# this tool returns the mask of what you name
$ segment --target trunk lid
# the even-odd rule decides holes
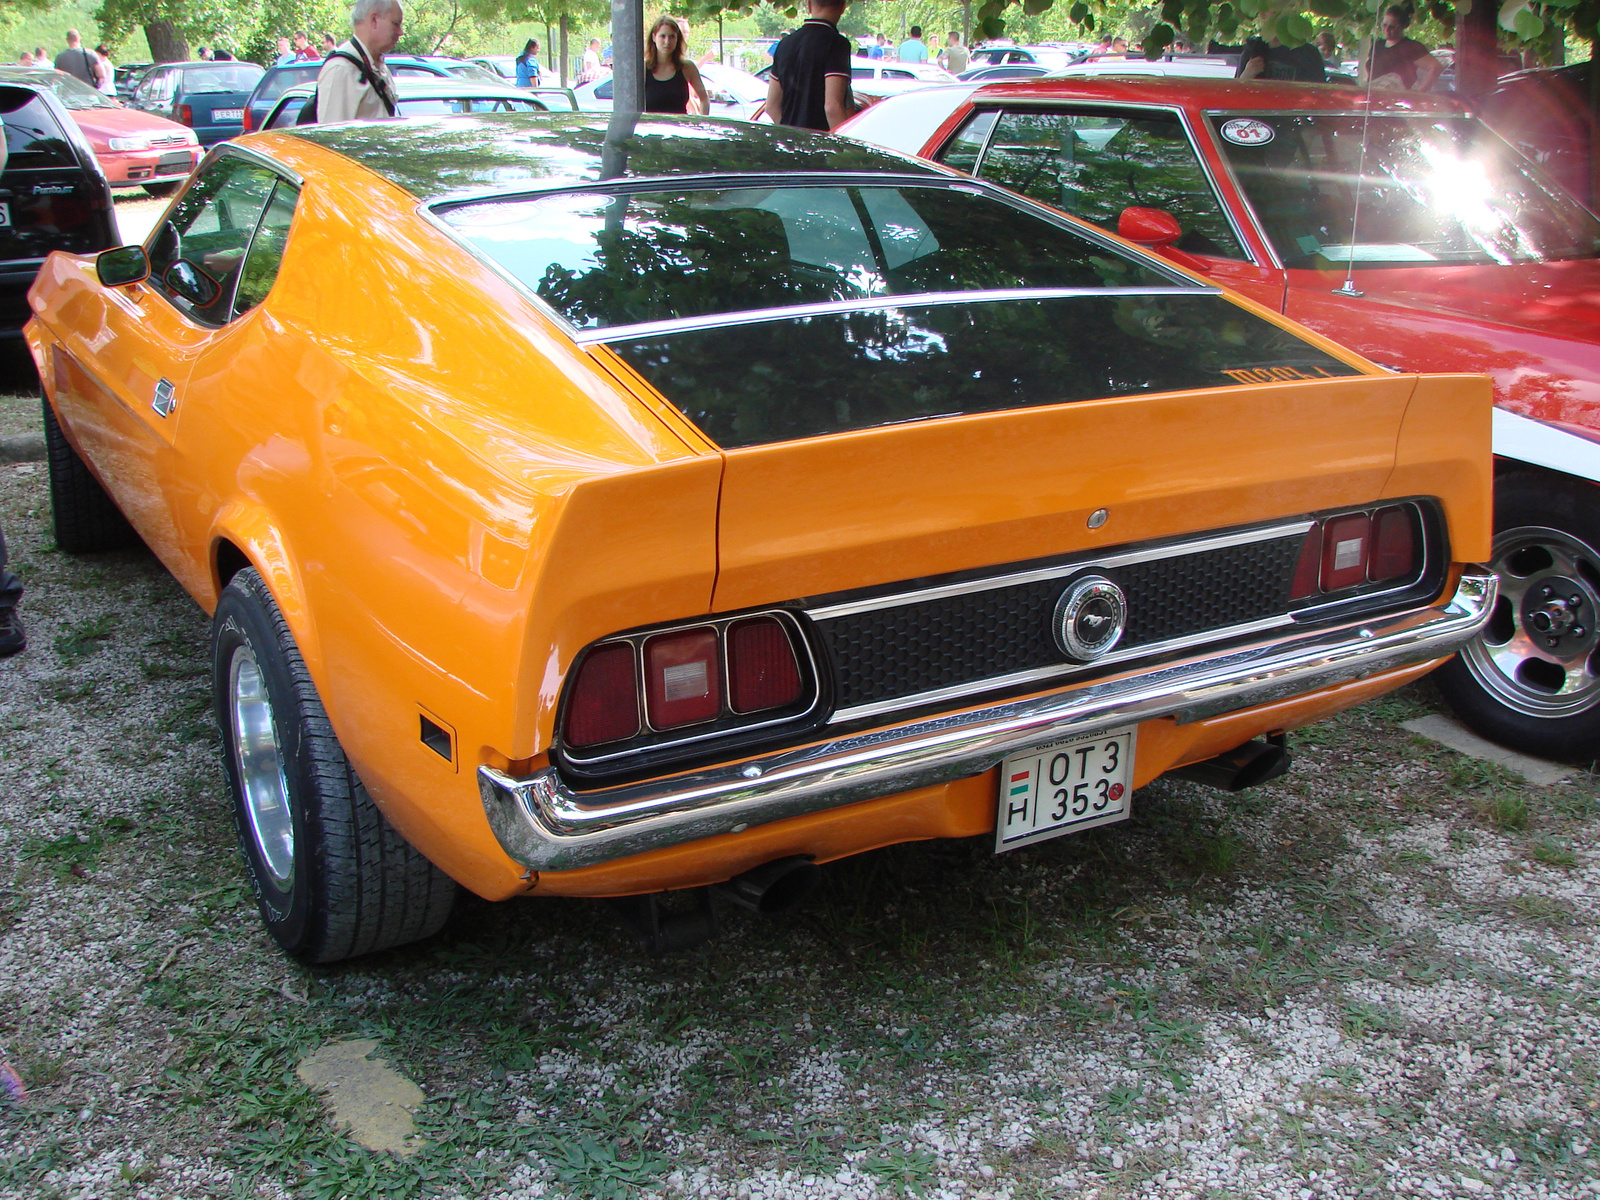
[[[719,506],[718,573],[713,608],[721,611],[1289,516],[1379,498],[1395,464],[1397,439],[1417,379],[1409,375],[1356,377],[1098,400],[921,422],[727,451]],[[1090,516],[1104,509],[1104,522],[1091,529]]]

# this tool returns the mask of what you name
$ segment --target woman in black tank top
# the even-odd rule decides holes
[[[697,113],[709,112],[709,102],[703,82],[695,64],[685,57],[682,30],[674,18],[664,15],[657,20],[647,36],[645,50],[644,111],[659,113],[688,113],[692,90],[698,103]]]

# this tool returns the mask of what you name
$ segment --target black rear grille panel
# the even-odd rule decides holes
[[[817,620],[817,626],[836,666],[836,704],[841,709],[885,702],[1031,670],[1073,666],[1055,643],[1051,625],[1054,608],[1072,575]],[[1084,564],[1116,582],[1127,598],[1130,619],[1117,652],[1199,635],[1277,616],[1287,611],[1289,587],[1304,535],[1295,535],[1103,569]]]

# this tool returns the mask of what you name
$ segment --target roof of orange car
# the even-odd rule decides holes
[[[1103,74],[1083,77],[1041,77],[997,82],[983,87],[973,94],[971,101],[1045,99],[1098,99],[1130,103],[1179,105],[1207,110],[1269,111],[1310,109],[1358,112],[1366,106],[1368,94],[1364,89],[1345,85],[1247,81],[1195,77]],[[1375,91],[1371,94],[1372,112],[1411,113],[1465,113],[1465,106],[1452,98],[1428,93]]]
[[[685,176],[860,172],[947,176],[950,172],[927,163],[845,139],[805,130],[723,119],[641,115],[621,141],[608,143],[609,113],[546,114],[504,113],[301,127],[275,131],[322,145],[363,165],[427,203],[459,197],[617,183],[637,179]]]

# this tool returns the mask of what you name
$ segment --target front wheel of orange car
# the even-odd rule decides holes
[[[329,963],[407,943],[435,933],[449,916],[456,885],[404,840],[382,817],[346,759],[287,626],[258,572],[246,568],[233,577],[219,599],[213,622],[213,691],[237,833],[263,920],[284,951],[307,963]]]
[[[1600,757],[1600,487],[1568,478],[1518,471],[1497,479],[1493,566],[1501,583],[1496,607],[1484,632],[1436,674],[1442,691],[1456,713],[1479,734],[1523,752],[1568,762],[1589,763]]]

